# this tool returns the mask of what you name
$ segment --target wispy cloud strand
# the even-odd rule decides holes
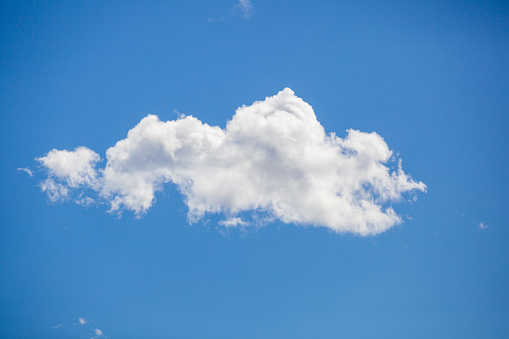
[[[19,168],[16,170],[25,172],[31,177],[33,177],[33,172],[28,168]]]
[[[253,10],[253,6],[250,0],[239,0],[239,3],[234,7],[239,10],[244,18],[249,19],[253,13],[254,9]]]
[[[130,210],[141,216],[154,204],[156,191],[163,190],[165,182],[177,185],[189,209],[188,218],[194,223],[208,213],[223,213],[227,216],[224,226],[246,225],[238,216],[242,212],[264,213],[268,217],[287,223],[328,227],[337,232],[349,232],[364,235],[381,233],[402,221],[390,205],[401,199],[403,193],[417,190],[426,191],[425,183],[413,181],[404,171],[381,136],[374,132],[366,133],[349,129],[345,138],[341,138],[332,133],[327,135],[323,127],[317,120],[313,108],[287,88],[274,96],[239,108],[224,129],[206,124],[191,116],[182,116],[176,121],[162,121],[152,114],[144,118],[124,138],[107,150],[105,167],[98,169],[99,155],[86,147],[78,147],[74,151],[53,150],[43,157],[36,159],[48,170],[48,178],[40,184],[52,201],[68,199],[74,193],[85,199],[84,191],[93,192],[109,204],[112,212]],[[397,167],[393,171],[388,166],[391,162]]]
[[[230,12],[228,16],[222,15],[218,17],[207,18],[207,22],[211,23],[214,22],[220,22],[225,20],[229,17],[239,17],[247,20],[251,17],[254,12],[254,8],[250,0],[239,0],[237,4],[233,5],[233,6],[230,10]]]
[[[95,335],[92,337],[91,338],[91,339],[106,338],[106,337],[103,332],[99,329],[95,329],[94,332]]]

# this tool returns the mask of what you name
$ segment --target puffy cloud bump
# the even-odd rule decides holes
[[[74,151],[52,150],[46,156],[37,159],[48,171],[49,177],[41,185],[53,201],[78,189],[83,196],[83,189],[90,189],[111,205],[111,211],[131,210],[138,215],[145,213],[155,201],[155,192],[163,189],[165,183],[173,183],[177,185],[189,209],[188,217],[191,222],[199,221],[206,213],[225,213],[229,225],[247,224],[236,216],[242,212],[264,213],[266,217],[278,219],[285,223],[326,227],[337,232],[348,232],[364,235],[379,234],[402,221],[389,204],[401,199],[403,193],[415,190],[426,191],[425,183],[415,181],[401,169],[401,160],[396,171],[392,171],[385,165],[393,159],[393,155],[382,137],[377,134],[350,130],[344,140],[332,133],[327,135],[322,125],[318,122],[311,106],[296,96],[291,89],[287,88],[272,97],[239,108],[224,129],[206,124],[191,116],[183,116],[177,120],[164,122],[154,115],[147,116],[128,132],[128,136],[106,151],[106,166],[100,170],[95,168],[101,157],[86,147],[78,147]]]

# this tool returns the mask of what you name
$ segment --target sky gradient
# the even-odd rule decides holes
[[[2,183],[0,243],[0,337],[99,338],[317,338],[355,337],[360,338],[505,338],[509,336],[509,200],[506,193],[509,186],[509,7],[506,2],[364,1],[222,1],[135,1],[96,3],[81,1],[5,1],[0,4],[0,86]],[[265,223],[225,227],[227,217],[249,219],[246,209],[233,216],[210,212],[196,223],[189,223],[189,197],[176,182],[167,182],[155,194],[155,202],[140,216],[127,207],[121,214],[108,212],[112,205],[98,197],[86,206],[51,198],[40,190],[50,168],[38,161],[53,149],[73,151],[82,145],[98,154],[97,168],[108,166],[107,151],[150,114],[164,121],[181,121],[178,117],[190,116],[225,133],[238,108],[274,96],[286,88],[311,107],[324,133],[346,140],[351,130],[381,137],[396,159],[386,166],[397,171],[397,159],[402,159],[402,168],[411,178],[426,185],[426,191],[402,192],[402,198],[382,205],[393,208],[403,221],[373,235],[275,219]],[[86,196],[97,193],[92,186],[81,186]],[[308,146],[307,136],[297,140]]]

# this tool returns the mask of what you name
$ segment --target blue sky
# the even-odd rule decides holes
[[[88,337],[133,338],[339,338],[400,338],[417,337],[506,338],[509,334],[508,134],[509,130],[509,10],[507,2],[357,1],[262,1],[242,2],[226,1],[132,1],[99,3],[79,1],[3,1],[0,6],[1,207],[0,250],[0,336],[50,338]],[[410,178],[426,185],[426,191],[396,192],[403,198],[381,203],[367,190],[375,205],[394,209],[401,219],[368,235],[359,231],[363,218],[341,223],[333,218],[318,225],[315,219],[335,211],[325,210],[317,216],[290,204],[288,210],[259,225],[253,220],[270,212],[241,210],[237,214],[207,213],[196,223],[188,223],[189,201],[205,202],[196,189],[187,195],[177,183],[162,184],[148,210],[136,217],[136,205],[123,204],[120,212],[108,213],[113,200],[101,196],[105,186],[81,183],[68,198],[52,201],[41,189],[41,181],[58,176],[36,158],[47,157],[51,149],[72,151],[83,145],[99,155],[98,170],[107,166],[106,153],[147,115],[157,115],[161,121],[177,120],[182,114],[226,131],[226,123],[233,120],[237,108],[278,94],[288,86],[295,94],[274,102],[308,102],[328,137],[333,133],[345,141],[351,129],[380,135],[394,155],[386,166],[396,171],[398,158]],[[227,227],[220,223],[238,217],[250,225]],[[216,163],[212,161],[186,179],[196,180]],[[95,201],[86,207],[71,200],[91,196]],[[231,208],[237,199],[211,207]],[[284,222],[293,216],[305,222]],[[296,138],[303,145],[310,144],[306,138]],[[278,189],[284,189],[289,182],[282,180]],[[133,193],[115,185],[117,192]],[[217,195],[231,191],[216,189]]]

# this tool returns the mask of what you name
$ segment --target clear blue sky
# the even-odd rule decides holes
[[[251,1],[251,10],[233,0],[212,1],[3,1],[0,5],[0,150],[2,187],[0,197],[0,337],[65,338],[74,337],[157,338],[509,338],[509,141],[509,4],[504,1]],[[416,203],[405,200],[393,206],[404,222],[377,236],[339,234],[324,228],[305,227],[275,221],[259,228],[232,229],[227,235],[219,225],[222,216],[210,215],[207,220],[190,225],[187,220],[188,208],[177,189],[170,185],[156,195],[157,201],[141,219],[128,210],[120,218],[101,203],[85,207],[68,202],[54,203],[39,189],[45,173],[37,159],[51,151],[86,146],[101,155],[103,168],[106,152],[146,115],[155,114],[163,120],[175,120],[179,113],[193,116],[210,125],[224,127],[237,108],[276,94],[287,86],[311,106],[325,131],[345,138],[347,129],[378,133],[403,160],[404,171],[427,185],[427,193],[418,192]],[[18,168],[30,168],[32,176]]]

